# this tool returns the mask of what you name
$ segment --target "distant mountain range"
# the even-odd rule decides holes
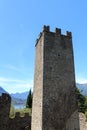
[[[27,90],[26,92],[18,93],[19,92],[15,93],[11,93],[10,96],[13,98],[24,100],[26,100],[29,92]],[[8,93],[6,90],[1,87],[0,88],[0,95],[3,93]]]
[[[21,105],[22,106],[26,106],[26,102],[27,98],[29,92],[24,92],[22,93],[14,93],[10,94],[12,98],[12,101],[15,107],[16,106]]]
[[[12,98],[12,102],[14,105],[18,105],[23,104],[21,105],[26,105],[26,103],[27,97],[29,92],[27,90],[26,92],[20,93],[16,92],[18,93],[14,93],[10,94],[11,98]],[[76,83],[77,88],[80,90],[83,95],[87,96],[87,84],[82,84]],[[0,95],[3,93],[9,93],[1,87],[0,88]]]
[[[28,93],[29,92],[22,92],[24,93],[20,93],[10,94],[12,100],[12,102],[14,106],[18,105],[22,105],[25,106],[26,105],[26,101]],[[0,88],[0,95],[3,93],[8,93],[9,94],[8,92],[1,87]]]
[[[87,83],[85,84],[81,84],[77,83],[76,85],[80,91],[83,95],[87,96]]]
[[[18,93],[19,92],[15,93],[11,93],[11,96],[15,98],[22,99],[24,100],[27,99],[28,94],[29,92],[27,90],[26,92]]]

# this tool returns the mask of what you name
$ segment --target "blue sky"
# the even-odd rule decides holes
[[[87,49],[87,1],[85,0],[54,0],[29,0],[0,0],[0,86],[1,86],[9,92],[13,92],[14,93],[18,91],[19,92],[28,91],[33,86],[34,68],[34,63],[35,45],[35,41],[39,33],[42,29],[43,25],[49,25],[51,29],[51,31],[54,31],[55,27],[61,28],[62,29],[62,33],[65,33],[67,30],[72,32],[73,36],[73,43],[74,53],[75,65],[76,81],[80,83],[87,83],[87,62],[86,58],[87,54],[86,55]]]

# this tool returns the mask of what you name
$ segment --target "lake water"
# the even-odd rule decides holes
[[[22,109],[26,107],[25,105],[14,105],[14,108],[17,109]]]

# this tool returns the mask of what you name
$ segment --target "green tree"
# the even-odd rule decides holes
[[[78,88],[76,88],[76,95],[78,103],[78,108],[80,113],[81,112],[85,113],[87,109],[86,97],[80,92]]]
[[[26,107],[28,108],[32,108],[32,93],[30,88],[30,90],[27,98]]]

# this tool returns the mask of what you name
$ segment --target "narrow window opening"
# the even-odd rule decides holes
[[[50,67],[50,70],[52,70],[52,67]]]
[[[60,54],[57,55],[60,56]]]

